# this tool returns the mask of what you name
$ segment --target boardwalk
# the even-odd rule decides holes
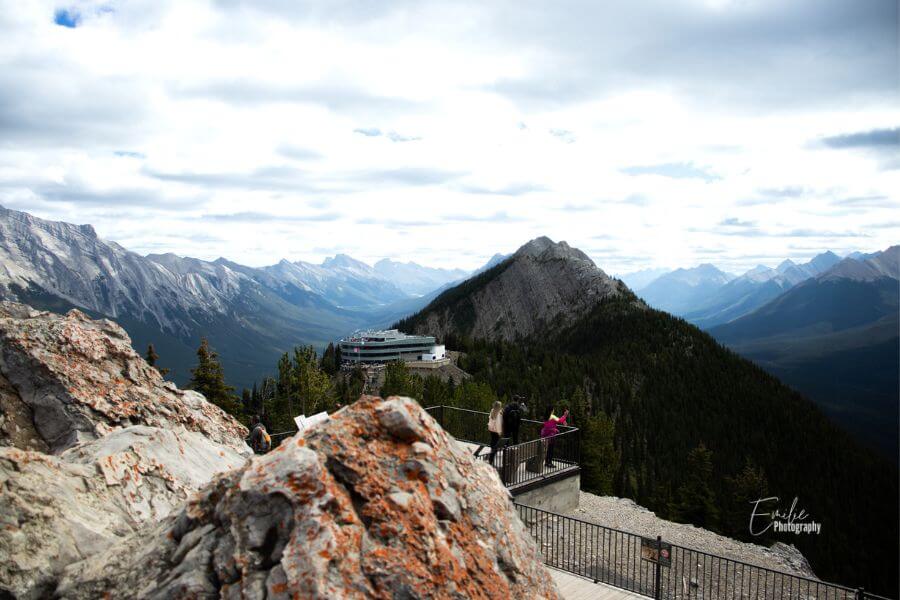
[[[647,597],[636,594],[603,584],[596,584],[591,581],[550,567],[551,572],[563,598],[567,600],[647,600]]]

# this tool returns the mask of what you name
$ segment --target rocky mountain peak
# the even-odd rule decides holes
[[[328,268],[334,268],[338,267],[356,269],[369,270],[373,269],[370,266],[346,254],[337,254],[333,257],[328,257],[323,260],[322,266]]]
[[[789,269],[797,265],[790,259],[784,259],[776,268],[776,272],[783,273]]]
[[[557,243],[545,236],[541,236],[530,241],[519,248],[513,256],[516,257],[529,257],[540,260],[555,260],[564,259],[585,261],[593,265],[593,261],[584,253],[580,249],[570,247],[564,240]]]
[[[556,243],[546,237],[539,237],[522,246],[513,256],[474,278],[442,294],[420,313],[399,324],[403,328],[411,328],[418,332],[443,337],[450,333],[482,338],[511,340],[549,332],[550,328],[562,327],[583,316],[605,298],[620,295],[628,291],[624,284],[611,278],[593,263],[587,255],[563,242]],[[635,301],[635,307],[646,308],[641,302]]]

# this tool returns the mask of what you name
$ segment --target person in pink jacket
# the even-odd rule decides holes
[[[545,410],[545,418],[541,430],[541,438],[547,440],[547,446],[545,462],[545,467],[552,468],[553,452],[555,441],[555,436],[559,434],[558,425],[565,425],[569,413],[567,409],[561,417],[555,417],[552,405]]]

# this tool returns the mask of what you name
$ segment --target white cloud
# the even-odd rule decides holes
[[[0,2],[0,203],[45,217],[94,224],[100,234],[141,252],[168,250],[209,259],[221,256],[256,266],[287,258],[322,259],[321,250],[336,248],[370,262],[387,255],[439,266],[475,267],[496,252],[509,252],[528,239],[542,234],[583,247],[609,272],[712,260],[735,272],[768,257],[796,256],[798,236],[807,248],[881,248],[896,242],[896,228],[874,227],[897,212],[900,171],[861,143],[900,124],[896,92],[896,33],[887,2],[658,2],[579,5],[575,3],[381,3],[206,0],[68,3],[79,16],[75,29],[54,24],[57,2]],[[738,235],[725,224],[752,223],[757,235]]]

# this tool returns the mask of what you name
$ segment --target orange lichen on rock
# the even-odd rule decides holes
[[[211,481],[180,513],[172,516],[152,538],[130,539],[103,557],[102,568],[93,557],[69,569],[56,592],[70,598],[88,598],[101,590],[119,593],[139,589],[149,596],[181,598],[220,594],[224,597],[325,598],[559,598],[558,592],[531,539],[520,522],[508,494],[492,469],[463,450],[428,414],[409,398],[364,398],[279,446],[283,450],[254,458],[244,467]]]
[[[180,390],[165,380],[132,349],[130,340],[122,328],[107,319],[93,320],[77,309],[62,315],[34,310],[22,304],[3,301],[0,305],[0,347],[3,353],[4,373],[34,411],[35,427],[54,452],[60,452],[81,441],[98,438],[112,428],[140,425],[168,428],[179,426],[202,433],[214,441],[242,451],[245,447],[246,428],[218,407],[205,401],[197,392]]]

